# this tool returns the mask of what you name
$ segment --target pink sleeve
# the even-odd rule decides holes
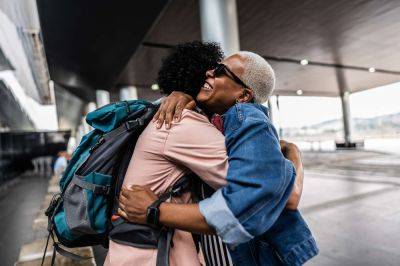
[[[224,136],[209,122],[201,121],[189,115],[182,119],[180,123],[173,125],[166,140],[164,148],[164,155],[170,160],[183,165],[199,176],[202,180],[215,189],[217,189],[227,184],[225,179],[228,167],[228,160],[226,152]]]

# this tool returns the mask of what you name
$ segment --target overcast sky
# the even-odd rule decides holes
[[[279,97],[280,109],[278,113],[276,106],[276,98],[272,97],[274,118],[283,127],[297,127],[319,123],[328,120],[341,118],[342,114],[340,102],[340,98],[322,97],[307,97],[303,96],[283,97]],[[388,85],[352,94],[350,98],[351,110],[352,117],[360,117],[365,118],[400,112],[400,83]]]

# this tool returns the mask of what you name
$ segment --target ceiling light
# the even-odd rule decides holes
[[[151,84],[151,88],[154,92],[155,91],[159,90],[159,85],[157,84],[153,84],[152,86]]]
[[[371,73],[373,73],[377,70],[375,68],[371,67],[367,70]]]
[[[300,62],[301,65],[308,65],[309,61],[305,59],[302,59]]]
[[[297,96],[298,95],[302,95],[303,93],[304,92],[300,89],[296,91]]]

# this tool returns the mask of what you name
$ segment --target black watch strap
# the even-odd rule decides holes
[[[147,209],[146,220],[147,224],[152,225],[158,227],[159,225],[159,218],[160,214],[159,207],[162,202],[165,201],[163,198],[159,198],[150,205]]]

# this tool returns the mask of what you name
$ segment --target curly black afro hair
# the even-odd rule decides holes
[[[208,42],[193,41],[187,43],[179,44],[172,48],[170,54],[163,59],[161,67],[158,74],[157,82],[163,93],[169,94],[173,91],[181,91],[195,98],[199,92],[200,88],[204,83],[206,78],[205,71],[215,68],[217,63],[221,62],[224,56],[221,48],[218,43]]]

